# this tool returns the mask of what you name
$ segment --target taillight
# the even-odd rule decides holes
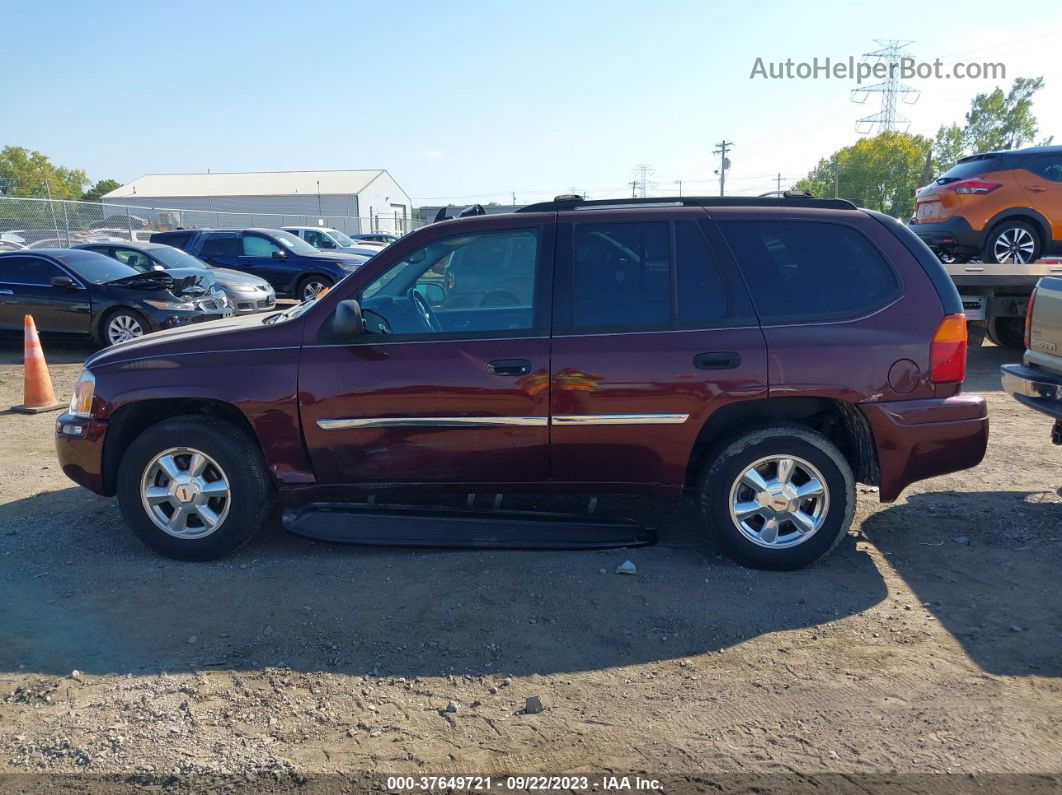
[[[961,383],[965,376],[967,341],[967,330],[965,313],[946,315],[933,335],[930,352],[930,382],[935,383]]]
[[[957,182],[948,186],[953,191],[958,194],[987,194],[1002,186],[998,183],[989,182],[973,179]]]
[[[1033,309],[1038,288],[1034,288],[1027,303],[1024,328],[1024,346],[1027,350],[1031,348],[1031,330]]]

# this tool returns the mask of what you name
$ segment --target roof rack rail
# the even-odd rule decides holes
[[[536,203],[520,208],[514,212],[552,212],[585,209],[624,209],[653,206],[701,206],[705,207],[720,206],[793,206],[848,210],[857,209],[855,205],[846,200],[837,198],[815,198],[810,193],[797,191],[784,191],[782,195],[706,197],[698,196],[587,200],[575,195],[561,195],[550,201]]]

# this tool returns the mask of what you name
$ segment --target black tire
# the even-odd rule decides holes
[[[720,443],[710,455],[698,484],[698,506],[708,531],[718,542],[725,552],[741,564],[756,568],[783,570],[800,568],[823,558],[846,536],[851,523],[856,502],[854,477],[851,467],[839,449],[824,436],[804,426],[793,423],[774,423],[749,429]],[[759,460],[770,456],[790,456],[800,459],[819,471],[826,488],[822,523],[803,540],[785,548],[766,548],[749,539],[731,516],[731,491],[744,472]],[[741,487],[736,495],[741,498]]]
[[[1028,223],[1021,221],[1003,221],[995,226],[986,237],[982,250],[981,260],[985,263],[1000,263],[996,253],[997,241],[1005,240],[1006,236],[1017,237],[1024,242],[1027,238],[1031,238],[1032,246],[1031,251],[1022,248],[1023,263],[1018,263],[1013,260],[1008,261],[1016,264],[1028,264],[1039,259],[1041,252],[1041,244],[1038,232]],[[1026,255],[1029,259],[1023,259]]]
[[[1025,350],[1024,337],[1024,318],[1014,317],[997,317],[990,321],[987,328],[987,335],[992,342],[999,347],[1014,350]]]
[[[108,331],[110,324],[120,317],[127,318],[129,323],[136,323],[141,328],[141,336],[151,333],[151,326],[143,315],[135,310],[125,307],[120,307],[108,311],[101,320],[97,328],[97,342],[102,347],[108,347],[117,343],[111,341]]]
[[[295,298],[300,302],[308,300],[313,296],[307,297],[307,293],[310,285],[315,284],[320,285],[318,289],[314,291],[314,296],[321,289],[329,288],[334,284],[333,280],[328,277],[315,274],[311,274],[302,278],[297,285]]]
[[[240,429],[225,420],[200,415],[185,415],[166,420],[143,431],[128,447],[119,466],[117,494],[123,517],[138,538],[155,551],[165,556],[183,560],[206,560],[219,557],[235,550],[251,539],[260,529],[272,506],[274,493],[264,459],[258,445]],[[228,510],[215,530],[199,538],[180,538],[166,532],[152,520],[142,500],[141,489],[146,470],[156,456],[172,448],[196,450],[215,461],[229,484]]]

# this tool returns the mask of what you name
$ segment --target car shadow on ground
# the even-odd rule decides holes
[[[886,587],[871,558],[850,538],[823,564],[798,572],[759,572],[735,566],[700,541],[691,508],[649,505],[658,526],[670,528],[655,547],[577,552],[456,551],[376,549],[315,543],[274,528],[231,557],[203,564],[160,559],[131,536],[113,502],[73,488],[44,493],[0,506],[0,638],[0,670],[68,674],[72,669],[101,674],[184,672],[216,668],[246,670],[285,665],[297,670],[414,677],[419,676],[553,673],[623,666],[720,650],[764,634],[820,625],[864,611],[885,598]],[[616,566],[629,559],[638,566],[636,576],[615,574]]]
[[[99,345],[89,340],[70,340],[46,337],[40,341],[48,364],[79,364],[100,349]],[[5,332],[0,334],[0,365],[19,365],[23,363],[23,341],[21,333]]]
[[[906,503],[875,513],[862,523],[863,534],[885,554],[889,563],[981,669],[996,675],[1062,677],[1062,531],[1062,506],[1055,492],[947,492],[911,494]]]

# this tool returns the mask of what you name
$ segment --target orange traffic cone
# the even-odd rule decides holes
[[[33,414],[61,409],[65,404],[58,402],[55,395],[36,328],[32,316],[27,314],[24,318],[24,405],[12,407],[12,411]]]

